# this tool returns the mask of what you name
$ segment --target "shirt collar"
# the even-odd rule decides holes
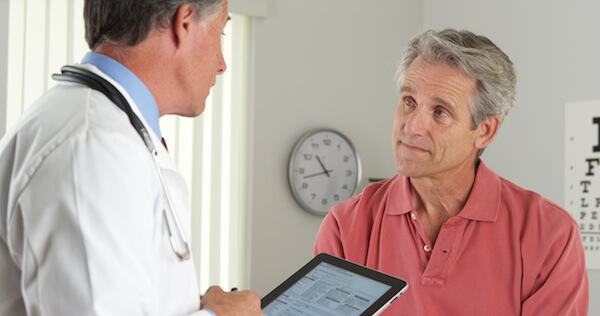
[[[94,52],[88,52],[84,57],[81,64],[92,64],[124,88],[135,103],[146,121],[159,139],[162,139],[159,124],[159,114],[158,107],[154,98],[151,93],[141,80],[132,72],[124,66],[115,60],[105,55]]]
[[[485,221],[496,221],[500,207],[501,183],[499,176],[489,168],[480,160],[474,183],[466,203],[462,210],[457,216],[470,220]],[[398,174],[392,180],[391,194],[388,195],[386,214],[391,215],[401,215],[413,211],[412,200],[410,192],[410,183],[408,177]]]

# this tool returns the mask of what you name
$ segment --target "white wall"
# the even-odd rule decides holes
[[[526,188],[536,191],[560,204],[563,200],[564,127],[563,108],[565,102],[600,99],[600,41],[598,34],[600,27],[600,3],[589,0],[565,1],[453,1],[431,0],[412,1],[306,0],[270,0],[268,17],[255,21],[254,117],[253,178],[252,182],[251,287],[261,295],[265,294],[311,257],[313,243],[321,218],[306,213],[295,203],[287,184],[287,159],[296,139],[309,129],[317,127],[333,127],[348,135],[354,142],[361,156],[365,177],[387,177],[395,174],[390,144],[392,117],[397,99],[392,81],[395,60],[409,38],[421,30],[430,28],[439,29],[447,27],[466,28],[490,37],[513,59],[519,76],[517,103],[483,158],[487,164],[504,177]],[[600,271],[590,271],[591,298],[600,296]],[[600,315],[600,303],[591,300],[590,315]]]
[[[314,240],[322,218],[306,212],[296,203],[289,189],[287,179],[287,166],[289,155],[296,141],[304,133],[316,127],[329,127],[339,130],[352,140],[363,162],[363,174],[368,177],[389,177],[395,173],[391,148],[391,128],[397,97],[393,80],[395,60],[408,39],[422,27],[422,3],[413,1],[409,4],[395,0],[366,1],[360,0],[270,0],[267,18],[254,20],[254,96],[252,185],[251,266],[251,288],[263,296],[311,258]]]
[[[8,57],[8,30],[9,0],[0,0],[0,135],[4,135],[6,128],[6,112],[7,90],[7,77],[8,69],[7,65]]]
[[[487,36],[502,48],[513,61],[518,73],[517,101],[514,108],[501,128],[499,134],[483,157],[487,164],[504,177],[528,189],[533,190],[564,206],[564,104],[572,101],[600,100],[600,33],[600,2],[587,0],[565,1],[457,1],[425,0],[425,28],[438,29],[449,27],[469,29]],[[589,270],[590,290],[590,315],[600,315],[600,270]]]

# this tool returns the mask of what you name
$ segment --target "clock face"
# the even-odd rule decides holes
[[[348,139],[336,131],[324,129],[308,133],[299,140],[291,155],[289,165],[289,179],[291,189],[296,199],[306,210],[319,215],[326,215],[332,206],[354,195],[357,188],[361,174],[360,162],[353,146]]]

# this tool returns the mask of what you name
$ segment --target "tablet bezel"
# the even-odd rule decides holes
[[[268,294],[261,299],[261,308],[265,308],[277,298],[321,263],[325,262],[365,277],[385,284],[392,287],[387,291],[360,315],[373,315],[380,312],[382,307],[386,307],[397,297],[406,291],[408,284],[406,281],[346,260],[341,258],[336,257],[326,253],[321,253],[316,256],[310,261]]]

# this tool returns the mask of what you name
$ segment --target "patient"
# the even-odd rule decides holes
[[[407,280],[409,284],[408,291],[384,312],[390,315],[587,315],[589,299],[589,288],[579,227],[568,212],[538,194],[523,189],[500,177],[485,165],[479,157],[495,136],[501,123],[513,105],[516,87],[516,77],[512,62],[498,47],[487,38],[470,32],[448,29],[440,32],[427,31],[413,38],[403,53],[397,75],[400,100],[394,116],[392,143],[398,176],[367,186],[362,193],[333,207],[322,223],[315,245],[315,254],[326,252]]]

